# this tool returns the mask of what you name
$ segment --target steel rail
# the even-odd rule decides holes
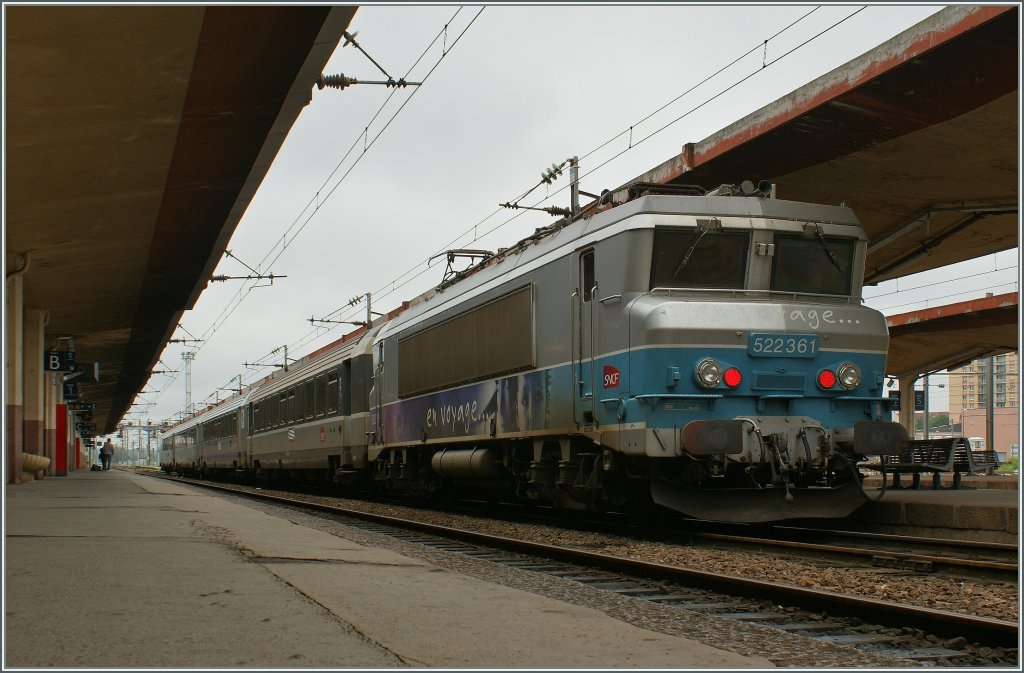
[[[936,566],[992,571],[1017,576],[1019,572],[1019,564],[988,560],[971,559],[898,551],[844,546],[768,538],[709,533],[694,533],[694,537],[732,542],[763,545],[800,550],[910,562],[927,563]]]
[[[440,536],[487,545],[506,550],[525,551],[540,556],[658,580],[664,580],[759,599],[767,599],[840,616],[857,617],[872,623],[896,627],[909,626],[944,637],[963,637],[986,646],[1015,647],[1018,642],[1018,623],[951,612],[747,578],[649,562],[541,543],[525,541],[329,505],[205,482],[164,477],[173,480],[214,490],[295,507],[431,533]]]

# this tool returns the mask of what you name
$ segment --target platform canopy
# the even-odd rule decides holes
[[[5,261],[8,273],[24,268],[24,307],[48,312],[46,349],[74,344],[77,360],[100,363],[100,383],[79,386],[84,399],[98,404],[94,417],[99,432],[111,433],[143,386],[184,311],[195,305],[240,219],[301,110],[310,101],[312,88],[356,11],[356,6],[43,5],[5,7],[6,32]]]
[[[1019,340],[1019,294],[1015,292],[918,310],[887,317],[890,338],[887,373],[897,378],[911,377],[944,369],[960,367],[975,359],[1018,350]]]
[[[709,189],[725,183],[766,180],[775,184],[778,198],[850,206],[862,221],[870,239],[865,281],[870,284],[963,261],[1019,245],[1019,9],[1015,4],[948,7],[885,43],[701,141],[684,145],[681,152],[632,182],[695,184]]]

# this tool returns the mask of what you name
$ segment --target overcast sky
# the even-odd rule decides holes
[[[355,328],[351,325],[312,326],[309,317],[357,320],[365,316],[365,306],[347,307],[349,298],[371,292],[375,311],[387,311],[441,281],[445,262],[426,267],[428,257],[449,248],[506,248],[554,219],[546,214],[499,209],[538,183],[542,170],[571,156],[581,157],[581,189],[594,193],[619,185],[677,154],[684,143],[699,141],[770,102],[867,51],[940,10],[940,5],[884,6],[750,6],[490,6],[478,6],[360,6],[350,26],[361,46],[394,77],[426,83],[400,90],[368,85],[313,91],[312,101],[302,112],[227,247],[244,263],[265,273],[288,276],[236,298],[252,284],[237,280],[211,284],[192,311],[186,312],[175,338],[202,338],[192,368],[192,403],[226,397],[233,378],[252,383],[273,369],[245,367],[245,363],[281,363],[284,354],[269,352],[288,343],[290,357],[299,357]],[[869,304],[889,314],[1016,289],[1017,250],[968,263],[954,273],[932,272],[866,289]],[[162,355],[163,367],[180,373],[153,376],[140,399],[128,419],[164,420],[182,411],[186,399],[181,345],[170,344]],[[359,50],[338,47],[324,72],[373,81],[385,78]],[[651,114],[751,49],[754,53],[649,118]],[[216,273],[241,276],[251,272],[237,260],[224,258]],[[531,203],[568,184],[567,174],[546,191],[543,187],[522,203]],[[696,107],[749,75],[746,81],[691,113]],[[543,205],[569,205],[565,190]],[[835,27],[784,58],[785,53],[837,23]],[[938,284],[956,275],[974,275],[963,282]],[[406,106],[384,129],[402,102]]]

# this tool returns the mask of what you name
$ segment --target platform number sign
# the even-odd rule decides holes
[[[71,372],[76,370],[75,351],[46,351],[44,354],[44,361],[43,365],[44,371],[51,372]]]
[[[923,411],[925,406],[924,391],[914,390],[914,411]],[[889,399],[898,400],[900,399],[900,391],[889,391],[888,394]]]
[[[63,382],[63,396],[64,400],[78,400],[78,393],[77,384],[73,382]]]

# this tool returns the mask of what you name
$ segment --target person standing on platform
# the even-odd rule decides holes
[[[114,451],[114,448],[109,436],[101,448],[100,452],[103,470],[109,470],[111,464]]]

